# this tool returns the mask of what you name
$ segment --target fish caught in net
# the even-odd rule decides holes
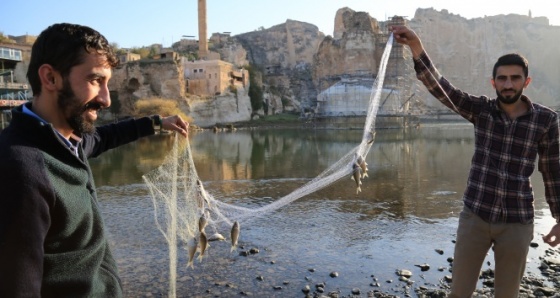
[[[157,227],[164,236],[169,247],[169,297],[176,297],[177,251],[178,247],[183,247],[189,254],[188,266],[193,268],[195,253],[199,254],[198,258],[202,260],[209,241],[227,239],[231,242],[233,251],[236,247],[241,225],[248,220],[268,214],[296,200],[326,187],[340,180],[353,178],[356,184],[356,193],[360,191],[361,179],[367,176],[367,166],[365,159],[375,139],[375,122],[387,66],[392,47],[393,37],[391,33],[382,56],[378,73],[372,87],[362,139],[360,143],[319,175],[301,187],[267,205],[254,208],[248,208],[226,203],[216,199],[206,191],[194,165],[192,153],[188,139],[179,139],[176,134],[173,148],[160,167],[142,176],[149,189],[154,208],[154,214]]]

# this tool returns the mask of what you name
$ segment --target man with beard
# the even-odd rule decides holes
[[[491,246],[494,252],[495,268],[494,297],[517,297],[524,272],[527,255],[534,231],[534,201],[530,177],[534,170],[538,154],[538,169],[543,175],[546,200],[557,223],[542,240],[554,247],[560,243],[560,170],[560,156],[558,117],[556,112],[529,99],[523,92],[530,82],[527,59],[517,54],[507,54],[498,59],[493,69],[491,84],[496,89],[497,99],[491,99],[485,96],[473,96],[454,87],[439,73],[425,51],[417,34],[406,26],[393,26],[391,29],[397,42],[409,46],[412,54],[417,77],[438,100],[473,124],[475,133],[475,150],[466,189],[463,195],[464,208],[460,215],[452,271],[452,285],[450,297],[470,297],[475,289],[483,262]]]
[[[27,76],[34,95],[33,101],[13,109],[11,123],[0,135],[0,259],[0,297],[121,297],[122,291],[116,265],[108,244],[97,200],[95,187],[88,159],[116,147],[153,134],[155,126],[180,133],[186,137],[188,126],[178,115],[162,118],[158,115],[129,120],[98,127],[93,126],[99,110],[110,106],[108,83],[118,60],[105,37],[89,27],[64,23],[51,25],[39,35],[33,47]]]

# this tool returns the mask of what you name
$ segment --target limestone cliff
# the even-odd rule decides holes
[[[186,100],[187,100],[189,107],[189,114],[194,120],[194,124],[203,127],[210,127],[219,124],[226,124],[251,120],[251,107],[250,100],[247,89],[238,87],[236,93],[228,93],[217,96],[209,97],[188,96]]]
[[[559,82],[560,78],[560,26],[549,26],[548,19],[544,17],[534,18],[522,15],[506,15],[488,16],[483,18],[469,19],[449,13],[445,10],[439,11],[432,9],[418,9],[414,17],[410,22],[410,26],[419,34],[427,51],[436,64],[440,72],[456,86],[472,94],[484,94],[494,97],[495,93],[490,84],[491,75],[493,66],[498,57],[506,53],[517,52],[525,56],[529,61],[529,74],[533,79],[531,84],[525,92],[536,101],[547,105],[556,106],[560,105],[560,86]]]
[[[184,95],[184,80],[182,75],[182,71],[174,60],[168,59],[163,60],[139,60],[127,63],[120,68],[114,69],[112,78],[109,83],[109,89],[119,93],[119,99],[122,105],[122,113],[129,114],[133,109],[134,104],[137,99],[151,97],[155,96],[158,97],[174,99],[181,99]]]
[[[272,108],[287,110],[299,110],[306,107],[309,99],[314,99],[317,93],[312,80],[313,59],[324,36],[315,25],[291,20],[287,20],[286,23],[275,26],[268,29],[246,33],[234,36],[235,40],[240,43],[247,52],[247,59],[254,65],[262,70],[264,89],[275,94],[265,95],[270,98],[277,103],[280,96],[286,105]]]
[[[417,10],[414,18],[409,21],[409,25],[419,34],[427,51],[441,73],[456,86],[471,94],[495,96],[495,92],[490,83],[492,68],[498,57],[506,53],[517,52],[527,57],[530,65],[530,75],[534,79],[525,93],[537,102],[558,108],[560,104],[558,96],[560,89],[558,82],[560,75],[560,45],[557,41],[560,36],[560,26],[550,26],[547,18],[542,17],[536,18],[520,15],[501,15],[472,19],[467,19],[444,10],[438,11],[430,8]],[[334,37],[327,36],[319,47],[316,56],[314,78],[319,91],[318,104],[326,104],[330,97],[329,109],[324,112],[330,115],[336,115],[348,110],[348,103],[339,102],[355,100],[347,92],[340,94],[341,90],[348,90],[356,82],[347,78],[356,77],[366,78],[370,73],[376,74],[377,64],[382,53],[391,20],[379,23],[364,12],[356,12],[346,7],[338,11],[335,18]],[[406,48],[400,53],[394,50],[391,55],[402,56],[401,63],[389,62],[387,79],[393,77],[395,82],[406,82],[405,87],[415,100],[409,102],[410,96],[399,96],[396,103],[389,99],[386,104],[393,105],[389,112],[404,112],[403,108],[419,113],[425,113],[442,107],[416,80],[410,81],[414,76],[410,52]],[[355,97],[367,97],[366,92],[356,92]],[[365,102],[361,99],[355,102]]]
[[[386,21],[377,21],[364,12],[357,12],[345,6],[337,12],[334,20],[335,27],[333,36],[325,36],[315,25],[291,20],[267,29],[237,35],[215,44],[214,50],[226,61],[238,66],[250,63],[262,71],[264,99],[268,104],[269,114],[284,111],[317,111],[317,106],[329,100],[336,100],[335,104],[330,104],[332,115],[339,115],[337,109],[351,110],[355,108],[339,102],[349,99],[348,90],[355,90],[355,106],[360,110],[369,95],[368,87],[377,73],[381,56],[385,48],[388,35],[387,28],[396,17]],[[471,94],[485,94],[493,97],[495,93],[489,82],[493,65],[498,57],[509,52],[520,52],[528,58],[533,80],[526,93],[537,102],[556,107],[560,106],[559,94],[560,62],[560,26],[550,26],[547,18],[516,15],[501,15],[470,19],[430,8],[417,10],[409,24],[420,36],[428,53],[441,73],[456,86]],[[248,120],[252,112],[246,90],[241,90],[236,94],[224,94],[206,99],[196,98],[185,93],[183,70],[173,61],[146,62],[136,61],[116,70],[110,88],[119,92],[120,98],[131,102],[140,97],[157,96],[175,98],[183,103],[183,108],[201,124],[207,125]],[[380,112],[400,112],[414,110],[421,113],[433,109],[442,109],[441,105],[429,96],[414,77],[410,53],[394,44],[387,72],[386,91]],[[406,91],[406,95],[400,94],[400,90]]]
[[[362,76],[371,78],[377,73],[378,61],[380,57],[379,53],[382,53],[384,44],[380,44],[385,40],[377,21],[364,12],[356,12],[348,8],[342,8],[337,13],[335,19],[335,38],[327,37],[322,41],[314,58],[314,76],[317,81],[317,85],[321,85],[321,81],[333,83],[339,80],[341,76]]]

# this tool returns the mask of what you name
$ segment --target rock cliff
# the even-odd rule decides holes
[[[293,20],[265,29],[233,36],[222,43],[217,43],[214,50],[226,61],[238,66],[250,64],[261,70],[264,99],[269,105],[269,114],[284,111],[317,111],[317,105],[326,98],[324,93],[331,87],[337,95],[329,97],[339,101],[347,99],[348,84],[363,86],[376,76],[381,56],[385,48],[390,20],[383,22],[374,19],[364,12],[356,12],[346,6],[337,12],[334,20],[335,28],[333,36],[325,36],[315,25]],[[407,22],[421,37],[427,51],[441,73],[456,86],[472,94],[496,95],[490,84],[492,67],[498,57],[509,52],[519,52],[528,58],[533,81],[526,92],[534,101],[555,107],[560,106],[560,87],[558,83],[560,76],[560,26],[550,26],[547,18],[518,15],[501,15],[472,19],[429,8],[417,10],[415,16]],[[131,62],[115,72],[111,90],[119,90],[120,98],[133,102],[136,98],[152,96],[175,98],[183,103],[185,110],[195,118],[196,124],[206,125],[249,120],[252,112],[246,90],[240,90],[236,95],[230,94],[204,99],[185,94],[183,71],[179,65],[173,61],[145,62]],[[430,109],[442,109],[441,105],[428,95],[415,79],[410,56],[406,49],[394,47],[392,54],[400,59],[401,63],[389,60],[387,85],[396,86],[402,82],[407,95],[392,103],[390,97],[398,93],[387,90],[388,94],[380,111],[409,109],[424,112]],[[357,96],[368,97],[369,89],[356,87]],[[357,84],[355,78],[363,78],[362,83]],[[329,105],[336,110],[337,105]],[[335,110],[329,115],[337,115]]]
[[[315,100],[317,93],[312,78],[312,72],[314,65],[314,56],[317,52],[318,47],[324,36],[315,25],[297,21],[288,20],[283,24],[277,25],[268,29],[246,33],[234,36],[234,40],[242,45],[247,52],[247,59],[262,71],[264,89],[272,94],[264,94],[278,102],[278,97],[284,102],[284,106],[273,108],[285,110],[300,110],[307,107],[310,99]]]
[[[327,37],[322,41],[314,59],[315,65],[315,77],[320,80],[347,75],[367,76],[371,78],[378,71],[377,59],[371,59],[384,49],[378,49],[378,45],[381,40],[382,34],[377,21],[364,12],[355,12],[348,8],[343,8],[337,12],[335,19],[335,27],[334,38]]]
[[[511,14],[507,15],[488,16],[483,18],[467,19],[459,15],[451,14],[447,10],[438,11],[431,9],[418,9],[414,17],[409,24],[420,36],[427,51],[436,64],[442,75],[446,77],[456,86],[472,94],[484,94],[494,97],[495,93],[490,84],[492,69],[495,62],[501,55],[513,52],[517,52],[525,56],[529,61],[529,75],[534,79],[526,90],[526,94],[536,101],[547,105],[556,106],[560,105],[560,83],[560,45],[558,41],[560,37],[560,26],[550,26],[547,18],[543,17],[533,18],[528,16]]]
[[[114,69],[112,77],[109,83],[109,89],[113,91],[117,91],[122,105],[122,112],[127,115],[132,111],[135,101],[140,98],[146,98],[154,96],[165,98],[177,99],[184,98],[184,84],[183,73],[178,64],[174,61],[170,59],[164,60],[139,60],[126,63],[120,68]]]

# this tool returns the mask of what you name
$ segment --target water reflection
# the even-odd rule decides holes
[[[113,185],[126,185],[142,182],[141,176],[146,173],[162,164],[166,155],[172,148],[174,139],[169,135],[156,135],[146,138],[140,139],[137,141],[109,151],[96,158],[89,160],[97,187],[98,186]]]
[[[408,214],[423,217],[440,217],[458,209],[460,204],[457,200],[450,200],[449,195],[436,195],[445,192],[452,194],[461,193],[464,186],[472,152],[472,129],[466,125],[452,129],[439,128],[416,130],[384,130],[377,133],[376,140],[366,160],[369,165],[369,178],[364,179],[359,201],[351,200],[341,206],[341,211],[348,210],[353,212],[364,208],[350,204],[388,205],[393,216],[402,217]],[[267,131],[243,131],[230,134],[216,134],[204,133],[193,136],[192,145],[199,174],[203,181],[232,181],[247,180],[242,186],[227,182],[211,184],[218,194],[230,195],[240,188],[247,189],[246,195],[257,198],[268,197],[278,198],[286,195],[323,171],[355,147],[361,139],[361,132],[357,130],[341,131],[313,131],[291,130],[283,131],[271,130]],[[348,181],[341,181],[311,196],[333,199],[345,199],[355,197],[355,187],[348,176]],[[297,178],[301,180],[292,180],[273,186],[264,187],[258,185],[259,180],[266,181],[278,178]],[[363,216],[364,220],[379,213],[379,208],[365,209]]]

